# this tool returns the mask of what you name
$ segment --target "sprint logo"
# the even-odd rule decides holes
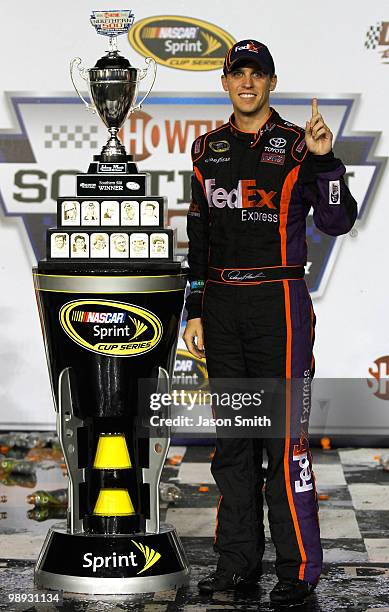
[[[132,540],[133,544],[141,551],[144,556],[145,560],[145,565],[141,570],[136,573],[140,574],[149,569],[153,565],[161,558],[161,554],[154,550],[144,545],[139,542]]]
[[[92,573],[96,574],[100,568],[111,568],[134,567],[138,567],[137,554],[131,551],[128,555],[117,554],[115,551],[110,555],[106,557],[94,555],[90,552],[84,554],[82,567],[87,568],[92,568]],[[161,558],[161,554],[147,546],[133,540],[130,541],[141,551],[144,558],[144,565],[140,570],[136,572],[136,575],[140,574],[146,571],[156,563]]]

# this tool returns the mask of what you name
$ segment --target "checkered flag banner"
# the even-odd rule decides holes
[[[94,125],[88,126],[77,125],[72,128],[66,125],[55,126],[51,125],[46,125],[44,129],[45,142],[44,143],[45,148],[74,148],[79,149],[85,147],[95,149],[98,147],[97,136],[98,127]]]
[[[378,22],[376,25],[370,26],[366,34],[365,44],[365,48],[368,49],[375,49],[379,43],[380,33],[383,26],[383,22]]]

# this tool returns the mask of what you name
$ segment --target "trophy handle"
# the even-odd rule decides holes
[[[94,113],[96,113],[96,109],[94,105],[87,102],[79,90],[77,86],[75,80],[74,73],[77,68],[80,76],[88,83],[88,73],[87,69],[86,69],[81,66],[82,59],[78,57],[71,60],[70,67],[70,75],[73,86],[76,92],[88,110],[90,110]]]
[[[150,66],[152,66],[152,70],[153,72],[151,85],[146,93],[136,106],[130,109],[129,115],[134,112],[141,109],[142,105],[144,101],[148,96],[155,83],[157,66],[155,60],[150,57],[145,57],[145,63],[147,64],[147,68],[140,70],[140,76],[138,80],[138,85],[140,80],[142,80],[147,74],[149,70]]]

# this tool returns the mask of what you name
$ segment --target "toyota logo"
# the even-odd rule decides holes
[[[270,139],[270,145],[276,148],[281,148],[285,146],[287,141],[283,138],[274,138]]]

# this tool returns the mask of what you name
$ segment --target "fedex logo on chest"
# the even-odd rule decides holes
[[[222,208],[259,208],[266,207],[269,209],[278,209],[274,203],[273,199],[277,192],[273,191],[266,192],[266,190],[257,187],[256,179],[245,179],[239,180],[237,187],[229,191],[222,187],[216,188],[216,179],[205,179],[205,191],[209,207]]]

